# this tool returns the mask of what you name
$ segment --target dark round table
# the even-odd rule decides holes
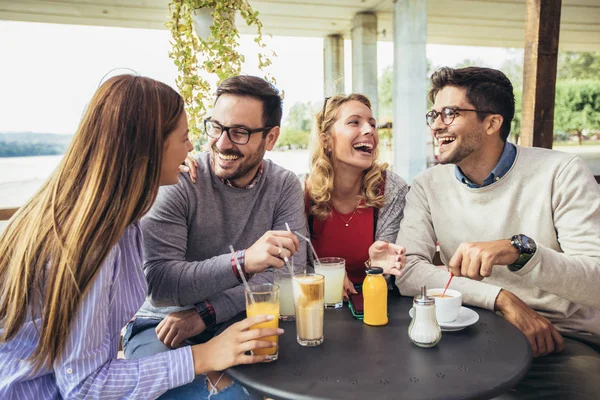
[[[442,333],[442,339],[436,347],[426,349],[415,346],[408,337],[408,326],[411,320],[408,312],[412,305],[412,298],[395,296],[389,298],[390,323],[382,327],[370,327],[353,318],[346,306],[341,309],[325,311],[324,331],[325,339],[322,345],[310,348],[300,346],[296,341],[295,322],[279,322],[285,332],[280,338],[279,359],[273,363],[237,366],[226,371],[230,377],[252,391],[273,399],[365,399],[369,400],[390,399],[477,399],[494,397],[515,386],[526,374],[531,364],[532,354],[530,346],[524,335],[515,327],[493,312],[472,307],[480,316],[479,322],[461,331]]]

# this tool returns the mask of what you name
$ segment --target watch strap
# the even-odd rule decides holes
[[[532,254],[525,253],[521,253],[516,261],[512,264],[508,265],[508,269],[512,272],[516,272],[523,268],[526,264],[533,256]]]

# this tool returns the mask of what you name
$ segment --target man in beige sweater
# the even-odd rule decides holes
[[[450,275],[448,270],[432,265],[437,241],[440,245],[442,260],[455,275],[451,287],[462,292],[464,303],[496,311],[522,331],[529,341],[535,358],[530,372],[511,394],[517,398],[599,398],[600,393],[600,189],[589,170],[579,158],[569,154],[538,148],[522,148],[507,142],[514,111],[514,97],[511,82],[499,71],[484,68],[471,67],[459,69],[442,68],[432,75],[430,98],[434,104],[427,116],[427,122],[440,145],[439,166],[426,170],[415,179],[409,193],[397,243],[407,248],[407,265],[396,283],[404,296],[416,295],[421,286],[444,287]]]

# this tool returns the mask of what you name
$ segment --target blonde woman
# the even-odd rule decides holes
[[[265,357],[244,355],[250,349],[271,346],[270,342],[256,340],[263,336],[282,333],[274,329],[248,330],[251,325],[269,320],[266,315],[241,321],[207,343],[179,349],[138,360],[117,359],[121,328],[129,321],[147,296],[147,286],[142,269],[141,236],[138,221],[150,208],[156,197],[159,186],[178,183],[179,167],[192,147],[188,138],[187,122],[181,97],[167,85],[144,77],[124,75],[111,78],[98,89],[88,107],[63,161],[37,194],[16,214],[0,238],[0,399],[79,398],[155,398],[170,389],[191,382],[196,375],[242,363],[261,362]]]
[[[377,161],[379,139],[369,99],[360,93],[347,96],[338,95],[325,99],[323,107],[316,117],[316,128],[312,138],[310,161],[310,172],[305,183],[305,202],[312,242],[319,257],[343,257],[346,261],[345,296],[356,293],[365,276],[365,262],[382,267],[386,273],[398,276],[405,259],[404,248],[390,249],[388,243],[395,242],[402,217],[408,185],[399,176],[387,170],[387,164]]]

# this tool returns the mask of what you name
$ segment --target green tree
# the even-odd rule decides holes
[[[561,130],[567,133],[577,135],[580,145],[585,131],[592,131],[600,128],[600,81],[596,80],[570,80],[572,81],[557,82],[554,118],[554,122],[555,130]]]
[[[595,80],[600,79],[600,52],[560,52],[558,57],[557,76],[558,80],[576,79],[574,80],[590,79]]]
[[[310,131],[299,131],[291,129],[287,127],[283,127],[281,131],[280,136],[277,142],[278,148],[283,148],[287,149],[294,148],[307,148],[310,138]]]
[[[293,104],[285,121],[282,127],[280,136],[277,143],[278,147],[288,148],[295,147],[307,148],[315,117],[321,105],[317,103],[305,102],[298,102]]]
[[[565,140],[571,134],[577,135],[580,145],[585,131],[594,131],[600,129],[600,81],[571,81],[557,82],[555,99],[554,122],[554,133],[555,139]],[[515,90],[515,114],[511,128],[511,134],[515,143],[518,143],[521,131],[522,97],[521,91]]]
[[[287,127],[297,131],[310,131],[312,128],[313,121],[318,110],[318,106],[316,103],[306,102],[297,102],[292,105],[284,125]]]

